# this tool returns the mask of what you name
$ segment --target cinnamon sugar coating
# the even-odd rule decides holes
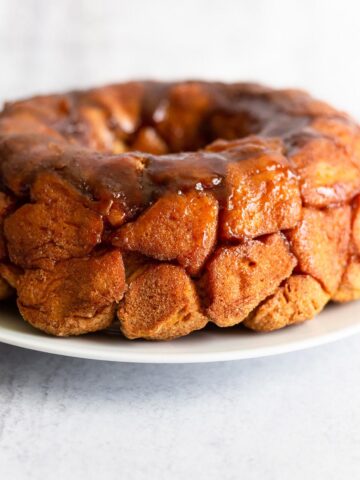
[[[195,330],[203,328],[207,324],[207,319],[201,312],[200,304],[194,284],[181,267],[164,263],[157,265],[149,265],[130,278],[127,291],[118,311],[122,333],[130,339],[141,338],[156,340],[167,340],[186,335]]]
[[[133,82],[56,95],[42,96],[6,104],[0,115],[0,299],[16,292],[20,313],[32,325],[54,335],[73,335],[104,329],[117,317],[123,334],[129,338],[170,339],[203,328],[209,320],[222,327],[242,323],[253,330],[269,331],[314,317],[331,298],[340,302],[360,299],[360,128],[349,116],[299,90],[276,90],[254,84],[189,81],[175,83]]]
[[[124,251],[135,251],[160,260],[175,260],[192,274],[198,273],[215,244],[217,231],[218,203],[212,195],[204,192],[191,191],[181,195],[174,193],[165,195],[158,200],[133,222],[129,222],[120,228],[116,233],[112,243]]]
[[[279,329],[289,325],[299,323],[312,318],[321,311],[328,301],[330,297],[316,280],[308,275],[292,275],[286,280],[282,286],[278,287],[273,295],[268,298],[252,312],[244,322],[245,326],[253,330],[263,332],[267,332]]]
[[[257,305],[276,290],[282,281],[289,277],[296,264],[296,259],[290,251],[286,239],[280,234],[273,234],[261,240],[249,240],[245,243],[237,246],[221,247],[216,251],[214,256],[208,264],[207,269],[207,279],[210,304],[206,312],[210,319],[219,326],[225,327],[237,324],[244,320]]]
[[[106,253],[78,259],[71,259],[58,262],[52,267],[48,269],[29,269],[17,280],[18,305],[20,311],[26,320],[33,326],[51,334],[61,336],[75,335],[107,328],[112,322],[117,302],[121,300],[125,287],[124,269],[121,254],[117,251],[111,251]]]

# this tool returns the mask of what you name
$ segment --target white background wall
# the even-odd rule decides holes
[[[320,348],[272,358],[208,365],[124,365],[65,358],[27,351],[0,344],[0,479],[123,480],[301,480],[305,479],[332,480],[360,478],[360,336]],[[360,40],[360,1],[177,0],[86,0],[0,0],[0,100],[134,77],[172,78],[193,77],[258,80],[279,86],[297,86],[304,87],[360,117]]]
[[[232,80],[245,79],[261,81],[280,86],[298,86],[307,88],[316,94],[360,116],[360,89],[358,85],[360,76],[360,30],[359,25],[360,1],[354,0],[158,0],[0,0],[0,99],[27,95],[38,92],[55,90],[136,77],[168,78],[199,77]]]

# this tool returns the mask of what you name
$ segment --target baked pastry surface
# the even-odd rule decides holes
[[[210,320],[221,328],[241,324],[256,331],[270,331],[312,318],[331,300],[344,302],[360,298],[360,128],[348,115],[298,90],[276,90],[253,84],[231,84],[192,81],[175,83],[133,82],[57,95],[41,96],[6,104],[0,116],[0,298],[16,295],[19,311],[28,323],[52,335],[67,336],[107,329],[115,320],[126,337],[164,340],[182,336],[204,327]]]

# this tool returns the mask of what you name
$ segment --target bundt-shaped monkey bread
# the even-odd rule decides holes
[[[126,337],[165,340],[189,334],[211,322],[223,328],[240,324],[257,331],[270,331],[314,317],[331,300],[344,302],[360,298],[360,127],[348,116],[298,90],[276,90],[252,84],[228,84],[191,81],[175,83],[133,82],[64,94],[38,97],[7,104],[0,115],[0,295],[3,299],[15,293],[20,314],[33,326],[56,336],[76,335],[108,328],[115,320]]]

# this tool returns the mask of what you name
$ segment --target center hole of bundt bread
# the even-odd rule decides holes
[[[179,117],[169,118],[166,122],[147,124],[141,125],[129,138],[122,147],[124,151],[129,150],[134,150],[152,154],[158,155],[200,150],[216,140],[221,139],[230,141],[243,138],[260,131],[260,122],[248,112],[241,112],[231,113],[223,111],[215,111],[209,112],[198,119],[190,107],[183,115],[185,118]],[[115,145],[115,152],[117,152],[117,145]]]

